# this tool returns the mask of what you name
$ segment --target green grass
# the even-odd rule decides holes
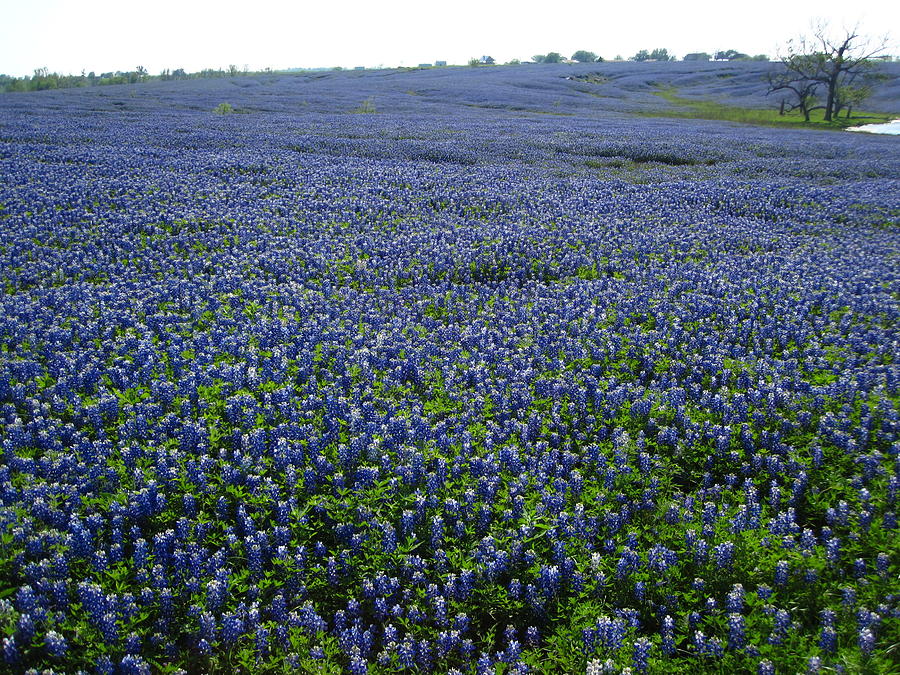
[[[806,122],[800,112],[794,112],[780,115],[777,109],[766,109],[752,108],[730,105],[714,101],[700,101],[678,96],[675,88],[669,87],[653,93],[670,103],[680,106],[680,109],[659,110],[649,113],[638,113],[645,116],[687,118],[717,120],[768,126],[783,126],[841,130],[850,127],[868,124],[884,123],[900,117],[900,113],[894,114],[874,113],[862,111],[852,113],[851,118],[841,117],[828,122],[823,119],[824,111],[816,110],[812,112],[810,121]]]
[[[371,97],[364,100],[359,107],[356,108],[351,112],[359,114],[372,114],[376,112],[376,109],[374,103],[374,101]]]

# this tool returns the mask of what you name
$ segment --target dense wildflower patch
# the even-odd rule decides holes
[[[725,667],[735,672],[888,671],[895,665],[899,606],[897,521],[900,455],[898,340],[898,149],[893,139],[628,118],[576,106],[570,117],[440,102],[447,71],[409,74],[424,91],[414,97],[352,73],[331,82],[335,101],[376,97],[378,114],[327,113],[320,83],[314,110],[304,112],[302,84],[261,83],[233,101],[251,114],[216,116],[209,101],[227,100],[220,90],[137,89],[143,114],[104,110],[95,93],[72,91],[0,99],[0,439],[0,626],[5,667],[105,673],[191,672],[685,672]],[[559,86],[577,98],[569,80],[526,70],[508,86],[528,92],[528,108],[555,111]],[[488,91],[481,69],[468,73],[471,101]],[[278,109],[265,112],[267,92],[280,92]]]

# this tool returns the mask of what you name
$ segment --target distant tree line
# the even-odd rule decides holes
[[[578,50],[573,53],[568,61],[572,61],[581,63],[602,62],[605,60],[594,52],[587,50]],[[537,54],[532,57],[533,63],[546,64],[562,63],[567,61],[560,52],[551,51],[546,54]]]
[[[667,49],[663,48],[657,48],[650,51],[644,49],[640,50],[633,56],[629,60],[640,62],[649,61],[672,61],[676,60],[674,56],[669,54]]]
[[[683,57],[682,61],[708,61],[712,60],[721,61],[769,61],[768,55],[762,54],[751,56],[733,49],[716,51],[712,54],[702,52],[688,53]]]
[[[752,56],[733,49],[716,51],[712,54],[705,52],[695,52],[684,55],[683,61],[768,61],[768,56],[764,54]],[[666,48],[657,48],[650,51],[643,49],[639,51],[628,60],[637,62],[652,61],[664,62],[677,60],[676,55],[670,54]]]
[[[182,68],[162,70],[159,75],[150,75],[144,66],[138,66],[132,71],[119,71],[97,74],[92,71],[88,73],[83,72],[79,75],[64,75],[54,72],[49,72],[47,68],[37,68],[32,76],[16,77],[0,74],[0,92],[22,92],[81,87],[136,83],[152,81],[164,81],[237,76],[251,74],[246,67],[240,69],[234,65],[230,65],[225,69],[217,69],[209,68],[189,73]],[[270,68],[261,72],[271,72]]]
[[[708,61],[712,60],[725,61],[768,61],[769,57],[764,54],[752,56],[733,49],[716,51],[712,54],[705,52],[688,53],[683,57],[683,61]],[[663,62],[676,61],[677,57],[665,48],[657,48],[650,50],[642,49],[627,60],[638,62]],[[533,62],[545,64],[561,63],[567,60],[558,52],[549,52],[545,54],[537,54],[532,57]],[[569,60],[584,63],[605,61],[602,57],[597,56],[594,52],[585,50],[577,50]],[[623,61],[621,56],[616,56],[614,61]]]

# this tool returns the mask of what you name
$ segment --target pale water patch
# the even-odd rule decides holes
[[[848,128],[849,131],[858,131],[871,133],[895,135],[900,135],[900,119],[887,123],[866,125]]]

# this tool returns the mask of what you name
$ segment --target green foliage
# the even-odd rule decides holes
[[[596,62],[598,59],[597,55],[594,52],[585,50],[577,50],[571,57],[572,60],[577,61],[583,63],[592,62]]]
[[[220,115],[231,114],[235,112],[235,111],[232,105],[226,102],[222,102],[214,110],[215,113]]]
[[[154,81],[164,81],[221,77],[243,75],[255,75],[272,72],[270,68],[253,74],[245,70],[238,72],[234,66],[229,66],[228,70],[208,68],[194,73],[188,73],[182,68],[162,70],[159,75],[150,75],[145,67],[138,65],[134,71],[114,71],[97,74],[93,71],[87,73],[83,72],[79,75],[66,75],[50,71],[46,68],[37,68],[32,76],[16,77],[0,74],[0,92],[23,92],[80,87],[143,83]]]
[[[714,56],[715,60],[727,60],[731,61],[750,60],[750,56],[732,49],[721,51],[717,51]]]
[[[79,76],[65,75],[53,72],[49,72],[47,68],[39,68],[34,71],[34,76],[17,78],[4,75],[0,75],[0,92],[17,92],[34,91],[87,86],[92,83],[91,79],[84,75]],[[93,72],[90,77],[93,78]]]
[[[686,54],[683,60],[687,61],[708,60],[712,58],[716,60],[741,61],[768,61],[769,57],[765,54],[759,54],[752,56],[733,49],[716,51],[713,57],[705,53]]]
[[[353,110],[354,113],[361,114],[372,114],[376,112],[376,110],[373,99],[371,97],[362,101],[361,105]]]
[[[656,48],[649,52],[645,49],[638,51],[630,60],[641,62],[646,61],[672,61],[676,60],[674,56],[669,54],[667,48]]]
[[[538,54],[533,56],[532,58],[535,63],[548,63],[546,64],[560,63],[562,60],[562,55],[557,52],[550,52],[546,54]]]

